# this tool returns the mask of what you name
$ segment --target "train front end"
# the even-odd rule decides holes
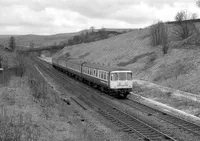
[[[124,97],[126,97],[132,90],[132,71],[126,70],[128,71],[122,70],[124,71],[112,71],[110,74],[110,89],[114,90],[116,92],[120,95]]]

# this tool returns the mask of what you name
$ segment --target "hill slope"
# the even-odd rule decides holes
[[[35,47],[44,46],[54,45],[55,43],[58,44],[62,41],[65,42],[66,42],[74,36],[82,34],[87,32],[91,32],[92,31],[88,29],[77,32],[71,33],[63,33],[51,35],[35,35],[31,34],[27,35],[0,35],[0,45],[7,46],[8,46],[9,40],[10,37],[13,36],[15,37],[17,46],[25,46],[29,47],[30,45],[30,43],[34,43]],[[133,29],[105,29],[107,28],[103,29],[108,32],[115,32],[119,33],[128,32],[132,30]],[[94,29],[95,32],[100,30],[98,29]]]
[[[63,33],[63,34],[47,35],[20,35],[14,36],[16,41],[16,45],[21,46],[29,46],[31,42],[33,42],[35,46],[35,47],[40,46],[45,46],[52,45],[56,43],[58,44],[59,43],[64,40],[67,40],[73,36],[77,34],[78,33]],[[8,46],[10,36],[2,36],[4,35],[0,36],[0,45],[7,46]]]
[[[67,53],[69,52],[71,56],[91,61],[95,62],[104,63],[108,65],[115,65],[121,61],[126,61],[130,60],[134,56],[151,51],[149,43],[149,38],[145,35],[148,34],[148,29],[145,29],[141,30],[135,30],[131,32],[123,34],[103,40],[86,44],[81,44],[63,48],[63,54]],[[140,48],[136,50],[134,48]],[[140,40],[143,39],[141,43]]]

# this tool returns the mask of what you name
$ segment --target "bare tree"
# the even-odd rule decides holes
[[[29,43],[30,48],[34,48],[34,42],[30,42],[30,45]]]
[[[167,37],[168,39],[167,34],[167,29],[164,23],[163,22],[159,22],[156,24],[151,26],[150,31],[151,41],[151,45],[153,46],[162,45],[167,43]]]
[[[104,39],[108,38],[108,33],[107,35],[106,30],[103,26],[100,30],[99,28],[99,31],[98,31],[102,39]]]
[[[96,27],[92,26],[90,28],[91,33],[93,33],[95,28]]]
[[[191,17],[191,19],[197,19],[198,16],[197,13],[193,13]]]
[[[168,44],[167,46],[168,41],[167,28],[163,22],[159,22],[156,24],[151,26],[150,31],[151,41],[151,45],[154,46],[160,45],[164,48],[162,48],[163,54],[167,54],[168,50]]]
[[[9,42],[9,47],[11,51],[14,51],[16,46],[15,39],[13,36],[11,36]]]
[[[177,13],[175,17],[175,20],[178,22],[174,23],[174,32],[173,32],[175,36],[176,36],[182,40],[183,39],[185,39],[189,37],[195,33],[199,32],[198,31],[196,28],[195,24],[191,21],[191,19],[195,19],[197,18],[197,14],[195,13],[194,13],[190,15],[189,15],[187,11],[181,11]]]
[[[179,22],[186,20],[187,20],[187,11],[181,11],[177,13],[175,17],[175,20]]]

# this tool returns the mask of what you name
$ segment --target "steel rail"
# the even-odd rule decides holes
[[[196,124],[181,118],[176,116],[162,111],[158,109],[153,108],[149,106],[139,102],[131,99],[130,101],[130,99],[126,101],[122,101],[122,103],[126,104],[134,108],[146,113],[150,115],[152,115],[160,119],[170,123],[181,128],[190,132],[198,136],[200,136],[200,125],[198,125]]]

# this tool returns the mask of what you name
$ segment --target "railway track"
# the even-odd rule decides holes
[[[188,131],[188,132],[193,134],[199,137],[200,137],[200,127],[199,125],[186,120],[179,117],[174,116],[159,110],[153,108],[138,102],[139,101],[132,100],[131,99],[127,100],[119,101],[121,102],[132,107],[133,108],[137,109],[148,114],[149,116],[153,116],[158,118],[162,120],[172,124],[178,127],[181,129]],[[107,95],[103,95],[113,99],[114,98]],[[64,74],[60,73],[62,74],[60,75],[66,75]],[[82,85],[79,87],[83,87]],[[75,82],[76,83],[78,84],[79,83]],[[89,92],[89,89],[88,90]]]
[[[160,119],[177,126],[182,129],[189,131],[191,133],[200,137],[200,125],[198,125],[189,121],[187,121],[184,119],[182,119],[173,115],[171,115],[169,114],[154,108],[148,106],[140,103],[138,101],[132,100],[128,99],[130,100],[122,101],[122,103],[124,103],[132,107],[148,114],[149,115],[154,116]]]
[[[56,71],[52,72],[52,70],[46,67],[39,62],[37,61],[38,62],[38,66],[44,70],[51,76],[57,80],[64,88],[71,89],[73,92],[79,99],[95,109],[96,111],[100,113],[111,121],[119,126],[123,131],[128,133],[129,134],[137,134],[140,138],[141,140],[148,141],[175,141],[177,140],[173,138],[166,134],[161,132],[138,119],[119,109],[113,105],[108,104],[109,102],[102,98],[98,95],[98,96],[92,94],[86,90],[80,87],[81,86],[74,85],[74,82],[69,81],[69,78],[63,77],[63,74],[59,73]],[[73,88],[68,86],[66,82],[73,84]],[[55,75],[56,72],[56,77]],[[75,89],[76,91],[73,90]]]

